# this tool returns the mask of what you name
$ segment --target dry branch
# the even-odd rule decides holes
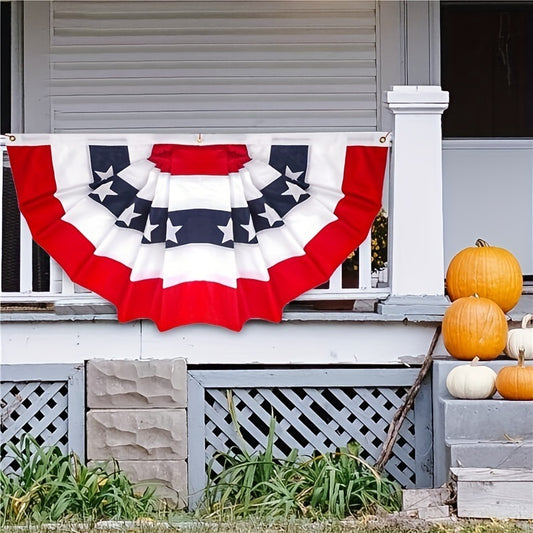
[[[396,412],[391,421],[388,429],[387,436],[378,459],[375,466],[378,471],[383,471],[385,465],[390,458],[392,451],[397,439],[400,429],[412,406],[424,379],[432,364],[433,360],[432,356],[437,342],[440,335],[441,328],[439,325],[434,333],[432,340],[419,372],[415,381],[411,387],[402,404]]]

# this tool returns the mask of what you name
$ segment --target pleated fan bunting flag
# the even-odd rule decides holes
[[[327,280],[348,255],[364,241],[380,208],[388,148],[384,133],[256,134],[212,134],[201,137],[185,134],[25,134],[12,136],[7,147],[20,208],[36,242],[50,254],[73,281],[115,304],[120,322],[144,318],[153,320],[161,331],[185,324],[208,323],[239,331],[250,318],[280,322],[285,304]]]

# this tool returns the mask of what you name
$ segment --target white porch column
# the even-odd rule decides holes
[[[395,86],[385,93],[385,101],[394,116],[394,132],[392,148],[391,199],[390,214],[390,273],[391,295],[378,309],[382,314],[442,314],[449,302],[444,295],[444,275],[442,183],[442,141],[441,118],[443,111],[448,107],[449,95],[438,86]]]

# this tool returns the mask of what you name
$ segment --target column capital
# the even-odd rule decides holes
[[[390,91],[384,92],[384,100],[390,110],[394,113],[430,113],[432,112],[441,113],[448,107],[449,101],[449,95],[448,91],[444,91],[438,86],[430,86],[416,85],[414,86],[392,86]]]

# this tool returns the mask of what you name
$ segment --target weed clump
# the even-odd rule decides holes
[[[353,442],[333,452],[315,453],[309,457],[299,456],[296,448],[285,458],[275,458],[273,454],[275,429],[275,417],[271,417],[267,441],[264,451],[249,453],[239,427],[231,394],[228,393],[229,410],[238,436],[241,442],[239,449],[216,453],[208,467],[208,482],[199,511],[200,516],[223,518],[247,518],[252,516],[309,518],[313,519],[330,518],[340,519],[364,512],[368,513],[380,509],[390,513],[401,508],[401,489],[397,483],[386,478],[360,457],[360,444]],[[215,462],[223,468],[216,474],[212,471]]]
[[[15,467],[11,473],[0,472],[0,525],[23,523],[36,523],[53,522],[61,520],[84,520],[95,521],[104,519],[121,520],[132,520],[156,514],[162,503],[154,496],[155,488],[149,487],[138,493],[136,487],[120,469],[116,461],[106,464],[85,466],[75,454],[64,454],[58,446],[42,447],[31,435],[24,435],[18,445],[8,444],[13,454]]]

